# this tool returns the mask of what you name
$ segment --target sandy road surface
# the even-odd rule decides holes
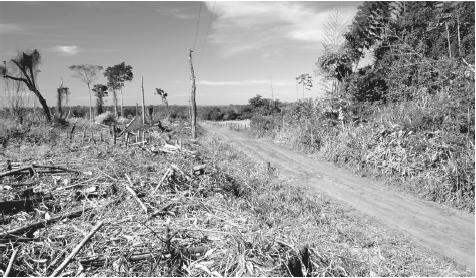
[[[443,208],[436,204],[399,192],[394,191],[384,185],[366,178],[361,178],[343,169],[338,168],[327,162],[311,158],[282,146],[248,137],[246,134],[208,124],[202,122],[201,126],[206,130],[219,135],[242,151],[258,160],[270,161],[272,166],[277,168],[280,173],[310,187],[324,192],[331,197],[344,202],[363,213],[375,218],[390,228],[402,231],[421,244],[434,250],[443,255],[452,258],[457,262],[471,269],[474,275],[475,265],[475,236],[474,215],[467,214],[450,208]]]

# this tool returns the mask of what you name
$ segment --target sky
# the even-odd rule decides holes
[[[92,64],[107,67],[124,62],[133,67],[134,79],[126,83],[123,92],[125,105],[134,105],[141,102],[141,77],[143,77],[146,103],[156,105],[161,102],[160,97],[153,94],[156,87],[168,92],[169,104],[187,105],[191,89],[191,77],[188,56],[189,49],[193,49],[193,61],[197,85],[197,105],[208,105],[246,104],[250,98],[257,94],[290,102],[302,97],[302,87],[296,87],[296,76],[306,72],[315,78],[315,63],[323,50],[322,44],[325,27],[330,15],[338,11],[343,24],[350,24],[360,2],[233,2],[223,1],[201,2],[0,2],[0,61],[12,59],[20,51],[39,49],[42,58],[37,82],[50,107],[55,104],[56,90],[61,82],[70,89],[69,105],[89,105],[88,87],[75,77],[69,66],[77,64]],[[313,90],[305,92],[305,97],[316,97],[322,94],[322,88],[315,82]],[[0,80],[0,96],[4,95],[4,80]],[[102,73],[95,83],[107,83]],[[105,103],[111,105],[113,100],[109,96]],[[6,99],[0,98],[4,104]]]

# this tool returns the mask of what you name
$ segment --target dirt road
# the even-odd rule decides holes
[[[343,169],[338,168],[330,163],[312,158],[271,142],[252,139],[242,132],[238,132],[208,124],[202,123],[202,127],[209,132],[218,134],[244,152],[258,160],[270,162],[272,166],[277,168],[280,173],[312,188],[323,192],[331,197],[344,202],[363,213],[375,218],[390,228],[402,231],[421,244],[445,256],[452,258],[457,262],[471,269],[474,275],[475,265],[475,236],[474,215],[467,214],[450,208],[443,208],[436,204],[399,192],[395,191],[384,185],[366,178],[359,177]]]

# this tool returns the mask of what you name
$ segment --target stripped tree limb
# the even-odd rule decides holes
[[[82,241],[77,245],[58,268],[54,270],[50,277],[54,277],[58,276],[71,261],[79,252],[81,249],[90,238],[101,228],[104,223],[104,221],[100,221],[100,222],[96,224],[96,226],[92,229],[90,233],[84,237]]]
[[[125,186],[126,188],[139,204],[145,212],[147,215],[148,211],[148,210],[144,203],[142,202],[133,189],[126,184]],[[133,184],[130,178],[126,173],[125,175],[130,185],[133,186]]]
[[[9,274],[11,270],[15,259],[18,252],[18,249],[14,249],[12,255],[10,259],[6,270],[3,276],[4,277],[8,277]]]

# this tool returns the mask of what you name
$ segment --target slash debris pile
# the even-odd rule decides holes
[[[83,136],[73,136],[74,127],[66,131],[46,150],[38,146],[17,145],[19,153],[6,153],[11,157],[16,157],[17,161],[8,161],[0,175],[0,225],[0,268],[5,276],[185,276],[235,276],[307,275],[346,275],[345,271],[333,265],[313,249],[305,246],[295,247],[289,239],[277,237],[277,230],[264,229],[262,221],[253,214],[246,215],[237,206],[246,206],[246,196],[252,188],[240,184],[217,167],[211,159],[199,152],[199,146],[195,141],[178,140],[190,129],[186,125],[170,123],[169,128],[175,128],[175,132],[155,126],[129,133],[137,135],[136,143],[118,139],[117,130],[107,141],[103,135],[98,139],[98,126],[91,130],[83,129]]]

